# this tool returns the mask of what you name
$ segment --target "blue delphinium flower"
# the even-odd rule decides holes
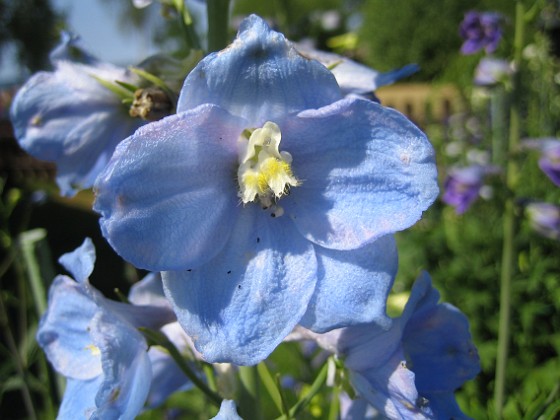
[[[531,202],[525,206],[525,211],[529,221],[530,225],[535,231],[544,236],[551,239],[560,240],[560,207],[551,203],[541,202]]]
[[[396,248],[391,233],[413,225],[438,194],[433,150],[425,135],[399,113],[362,98],[344,98],[332,74],[321,63],[302,57],[281,34],[271,30],[261,18],[253,15],[245,20],[234,43],[223,51],[207,56],[187,77],[178,102],[178,114],[143,127],[118,147],[111,162],[96,183],[97,198],[94,207],[101,215],[102,232],[119,254],[136,266],[162,272],[165,292],[173,305],[179,320],[207,362],[230,361],[239,364],[254,364],[265,358],[298,323],[317,331],[374,320],[386,324],[385,299],[396,271]]]
[[[541,155],[538,163],[540,168],[543,172],[556,186],[560,186],[560,139],[556,138],[540,138],[538,139],[530,139],[523,141],[523,146],[530,149],[534,149],[540,151]]]
[[[77,37],[65,34],[61,46],[57,47],[51,55],[53,62],[54,72],[40,72],[32,76],[17,93],[12,104],[10,113],[15,136],[24,150],[36,158],[56,163],[57,167],[56,179],[62,195],[71,196],[81,189],[91,187],[97,175],[108,161],[118,143],[145,122],[129,116],[127,107],[122,104],[121,97],[102,85],[101,80],[111,83],[119,81],[138,85],[138,78],[126,70],[100,61],[77,47]]]
[[[497,173],[497,168],[489,165],[473,165],[465,167],[458,167],[450,169],[444,184],[444,193],[442,197],[443,202],[454,207],[457,214],[462,214],[467,211],[474,202],[478,199],[480,191],[484,184],[485,179],[488,175]]]
[[[483,49],[489,54],[494,52],[497,48],[502,37],[502,31],[501,24],[503,19],[501,14],[494,12],[486,12],[468,11],[465,16],[460,26],[459,32],[464,41],[460,51],[466,55],[473,54]]]
[[[432,287],[430,278],[425,272],[414,284],[409,300],[401,316],[396,318],[389,329],[384,329],[374,324],[355,326],[332,331],[325,334],[314,334],[304,330],[297,330],[301,338],[315,339],[324,349],[335,353],[342,358],[359,397],[350,404],[346,401],[343,407],[348,418],[364,418],[371,405],[380,415],[393,419],[431,419],[466,418],[456,403],[453,393],[465,382],[473,378],[480,370],[479,356],[470,336],[468,320],[457,308],[445,303],[438,303],[439,293]]]
[[[136,328],[140,326],[155,328],[172,326],[176,318],[169,306],[152,304],[137,306],[112,301],[106,298],[89,284],[88,277],[92,271],[95,260],[95,251],[91,242],[88,238],[78,249],[61,257],[60,261],[76,280],[63,275],[56,277],[50,289],[47,311],[41,319],[37,334],[37,340],[55,369],[67,378],[67,386],[58,415],[59,419],[93,418],[106,419],[133,418],[140,412],[147,398],[149,403],[156,404],[176,390],[190,385],[186,377],[175,366],[162,362],[162,356],[154,353],[157,349],[148,350],[146,341]],[[169,333],[170,339],[178,341],[177,334]],[[155,383],[159,377],[165,377],[166,381]],[[144,281],[154,282],[153,275]]]

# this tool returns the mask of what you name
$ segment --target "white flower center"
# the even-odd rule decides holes
[[[281,133],[278,125],[272,122],[266,122],[262,128],[244,130],[238,139],[239,165],[237,174],[239,186],[239,196],[244,204],[258,201],[264,209],[271,209],[273,217],[282,216],[283,209],[276,203],[282,196],[288,194],[290,188],[302,184],[294,176],[291,169],[292,157],[288,152],[278,150],[281,139]]]

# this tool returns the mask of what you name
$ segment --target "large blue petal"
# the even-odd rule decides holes
[[[77,189],[91,187],[96,176],[109,159],[117,144],[144,122],[138,119],[133,119],[128,115],[119,98],[99,83],[92,75],[111,82],[115,80],[130,82],[134,80],[124,70],[107,65],[90,66],[64,61],[57,61],[55,72],[41,72],[31,77],[18,92],[12,104],[11,115],[15,136],[23,149],[38,159],[52,161],[57,164],[57,179],[63,195],[73,195]]]
[[[65,276],[57,276],[54,281],[49,291],[48,309],[41,319],[37,333],[37,341],[43,349],[56,371],[67,377],[83,380],[91,379],[101,374],[101,362],[99,354],[89,333],[91,319],[98,311],[98,307],[75,281]]]
[[[228,239],[231,231],[231,222],[239,211],[235,173],[237,162],[236,141],[244,127],[242,122],[219,108],[207,105],[200,107],[190,112],[174,115],[145,126],[119,145],[111,161],[96,183],[97,198],[93,208],[102,215],[100,222],[104,235],[120,255],[138,267],[156,271],[194,268],[210,260],[221,250]]]
[[[186,78],[177,107],[178,112],[192,109],[201,104],[208,103],[218,104],[233,114],[247,119],[252,127],[262,126],[267,120],[276,121],[286,114],[322,107],[340,99],[342,95],[333,75],[318,62],[304,58],[295,50],[282,34],[272,31],[260,17],[251,14],[241,25],[237,39],[225,50],[207,56]]]
[[[101,353],[103,372],[103,382],[100,387],[95,398],[97,409],[90,419],[95,420],[118,419],[131,419],[138,415],[144,405],[149,391],[152,378],[151,366],[147,351],[147,345],[142,335],[131,326],[104,312],[99,312],[92,321],[91,334]]]
[[[398,261],[396,245],[392,235],[381,238],[371,244],[357,250],[347,251],[330,250],[316,246],[316,252],[319,264],[318,277],[318,283],[308,309],[300,324],[305,327],[317,332],[323,332],[331,329],[363,323],[373,322],[386,328],[390,325],[390,321],[386,314],[386,301],[396,274]]]
[[[345,99],[321,109],[302,112],[296,118],[289,118],[281,125],[283,149],[293,155],[293,174],[302,181],[301,186],[292,189],[287,197],[282,202],[287,215],[293,219],[301,233],[311,241],[326,248],[343,250],[358,248],[380,237],[409,227],[417,221],[438,195],[436,166],[433,149],[425,135],[401,114],[370,101],[359,99]]]
[[[313,246],[298,234],[290,220],[284,217],[274,219],[255,205],[244,208],[234,226],[230,240],[219,255],[207,264],[191,271],[173,272],[164,272],[162,276],[166,294],[172,302],[179,321],[188,334],[192,337],[196,347],[207,362],[231,362],[242,365],[255,364],[266,358],[299,321],[304,313],[315,287],[317,264]]]
[[[73,379],[67,379],[66,386],[63,398],[57,417],[58,420],[74,420],[89,419],[96,409],[95,398],[97,392],[103,380],[102,374],[88,381]]]

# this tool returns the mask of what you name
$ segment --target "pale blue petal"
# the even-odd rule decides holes
[[[49,291],[48,307],[46,312],[41,319],[37,333],[37,341],[44,351],[47,357],[57,372],[67,377],[83,380],[91,379],[101,374],[101,361],[89,333],[90,321],[98,311],[98,307],[75,281],[65,276],[57,276],[54,281]]]
[[[96,258],[95,248],[90,238],[86,238],[82,244],[78,248],[71,252],[62,255],[58,260],[61,265],[63,265],[66,270],[71,273],[74,279],[82,284],[87,281],[93,271]]]
[[[145,126],[119,145],[110,163],[98,179],[95,186],[97,194],[94,209],[101,214],[101,227],[104,235],[122,257],[136,266],[154,271],[187,269],[196,267],[210,260],[221,251],[231,232],[231,220],[235,219],[239,210],[235,172],[237,164],[237,138],[245,126],[242,122],[219,108],[211,106],[202,106],[190,112],[174,115]]]
[[[100,62],[99,60],[88,52],[83,49],[80,45],[80,37],[73,33],[66,31],[61,31],[61,39],[58,45],[50,52],[49,57],[50,61],[54,64],[58,61],[64,60],[73,62],[93,65]]]
[[[293,219],[300,232],[311,241],[326,248],[345,250],[358,248],[387,234],[406,229],[415,223],[438,195],[437,176],[433,149],[425,135],[401,114],[370,101],[358,99],[345,99],[321,109],[302,112],[295,118],[289,118],[281,126],[283,138],[282,147],[293,156],[292,170],[295,176],[301,180],[301,186],[292,188],[289,195],[282,202],[287,216]]]
[[[457,402],[453,392],[442,392],[440,393],[429,393],[423,394],[429,402],[429,405],[433,412],[435,419],[471,420],[471,418],[465,415],[462,411]]]
[[[302,317],[315,287],[317,263],[312,245],[299,236],[289,219],[282,217],[273,219],[256,206],[245,207],[235,222],[230,240],[219,255],[207,264],[189,271],[163,273],[164,290],[174,306],[178,319],[188,335],[192,337],[197,349],[207,362],[230,362],[242,365],[253,365],[266,358],[293,328]]]
[[[477,350],[469,333],[469,324],[466,316],[450,304],[439,304],[430,311],[414,315],[408,323],[403,335],[403,346],[411,362],[411,367],[417,375],[417,387],[422,392],[452,392],[477,375],[480,370],[480,362]]]
[[[55,162],[57,166],[57,181],[63,195],[73,195],[78,189],[91,187],[96,176],[109,159],[118,142],[133,132],[143,122],[129,116],[119,97],[101,85],[92,75],[110,82],[117,80],[131,83],[135,80],[125,70],[105,64],[99,64],[95,66],[84,65],[67,61],[57,61],[55,71],[37,73],[19,90],[11,106],[10,114],[15,136],[24,150],[38,159]]]
[[[57,416],[57,420],[89,420],[96,408],[95,401],[95,396],[103,380],[102,374],[90,380],[86,381],[74,379],[67,379],[65,391],[59,411]]]
[[[174,359],[170,356],[168,352],[155,347],[151,347],[148,353],[151,364],[153,376],[151,386],[147,399],[147,405],[152,408],[156,407],[164,403],[171,394],[179,390],[184,391],[192,388],[192,383],[178,366]]]
[[[223,400],[219,411],[217,415],[209,420],[243,420],[237,413],[235,402],[232,400]]]
[[[374,80],[376,88],[392,84],[401,79],[409,76],[419,71],[420,67],[416,64],[409,64],[397,69],[386,72],[378,74]]]
[[[135,305],[145,305],[169,307],[170,305],[164,294],[161,275],[158,271],[157,273],[150,273],[141,280],[131,286],[128,296],[129,302]]]
[[[177,107],[178,112],[192,109],[201,104],[208,103],[217,104],[233,114],[247,119],[252,127],[262,126],[266,121],[277,121],[287,114],[322,107],[340,99],[342,95],[333,75],[320,63],[302,57],[281,34],[271,30],[263,19],[255,15],[251,15],[242,22],[237,39],[226,49],[220,52],[211,54],[201,61],[186,79],[180,95]]]
[[[106,313],[98,313],[92,321],[91,334],[102,355],[103,381],[95,399],[98,408],[91,418],[96,420],[119,419],[132,419],[139,414],[147,398],[152,378],[151,366],[147,351],[147,345],[142,335],[131,326]]]
[[[410,64],[398,69],[383,73],[351,60],[346,57],[333,53],[317,50],[309,47],[303,44],[297,44],[296,47],[305,56],[318,61],[325,66],[330,69],[344,94],[368,94],[381,87],[395,82],[419,71],[419,66],[415,64]]]
[[[385,417],[395,419],[433,419],[431,410],[427,407],[427,403],[419,397],[414,381],[414,373],[407,368],[401,351],[396,353],[390,360],[376,368],[360,372],[350,371],[350,380],[360,396],[366,400]]]
[[[308,309],[300,324],[305,327],[317,332],[324,332],[331,329],[363,323],[373,322],[383,327],[389,327],[390,321],[386,314],[386,303],[397,269],[398,261],[396,245],[393,236],[389,235],[381,238],[373,243],[357,250],[349,251],[342,251],[330,250],[317,246],[315,247],[318,260],[318,283]]]

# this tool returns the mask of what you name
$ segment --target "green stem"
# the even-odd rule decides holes
[[[242,393],[240,397],[240,409],[243,410],[241,414],[245,420],[259,420],[263,419],[263,415],[260,398],[260,390],[259,375],[256,366],[239,366],[239,377],[243,386]]]
[[[163,333],[146,328],[140,327],[139,330],[146,338],[151,345],[153,344],[161,346],[167,350],[178,366],[193,383],[198,388],[207,396],[212,403],[218,407],[220,407],[222,399],[220,395],[210,389],[194,372],[190,367],[175,345]]]
[[[190,48],[197,49],[202,49],[199,41],[198,36],[194,30],[194,26],[192,18],[188,9],[185,5],[184,0],[174,0],[173,5],[177,11],[180,20],[180,24],[184,34],[187,43]]]
[[[512,280],[514,273],[516,250],[514,242],[517,228],[515,210],[514,195],[518,182],[519,169],[515,158],[510,158],[507,163],[506,170],[506,185],[510,195],[505,202],[503,225],[504,230],[501,269],[500,309],[498,339],[497,360],[494,396],[495,412],[498,418],[502,417],[503,407],[505,402],[506,374],[510,335],[511,291]],[[508,148],[510,154],[517,150],[521,135],[521,116],[520,103],[521,99],[520,84],[520,70],[522,62],[522,53],[524,41],[524,6],[522,0],[516,0],[516,13],[514,47],[514,67],[516,71],[513,78],[513,94],[510,115],[510,127]]]
[[[328,371],[328,363],[325,363],[318,374],[306,395],[302,398],[290,409],[289,413],[292,418],[297,418],[297,414],[310,403],[313,397],[320,391],[326,380]],[[286,418],[283,416],[275,420],[283,420]]]
[[[207,0],[208,20],[208,52],[218,51],[226,47],[229,42],[228,36],[229,20],[229,0]]]
[[[28,385],[27,373],[24,365],[8,322],[8,315],[6,307],[4,305],[4,301],[3,296],[0,295],[0,328],[6,340],[7,346],[10,352],[15,365],[18,376],[20,377],[22,381],[21,392],[24,404],[30,419],[36,419],[37,415],[35,411],[30,389]]]
[[[505,161],[504,156],[507,143],[506,112],[506,93],[502,85],[498,85],[492,89],[490,101],[491,101],[491,118],[492,140],[492,162],[496,165],[502,166]]]

